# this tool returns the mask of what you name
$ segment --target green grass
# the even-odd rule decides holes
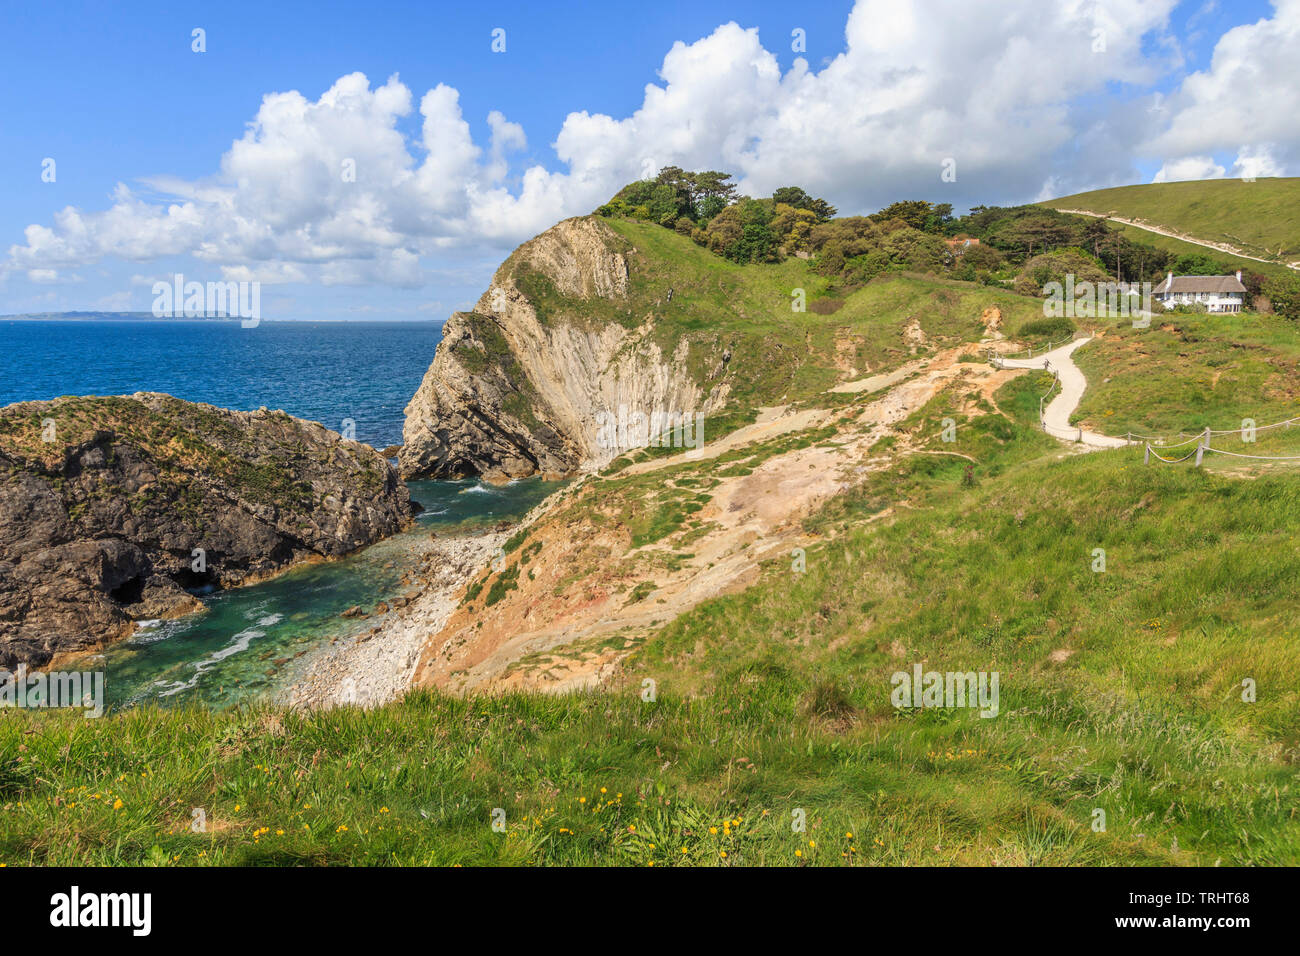
[[[1146,231],[1136,227],[1112,221],[1108,225],[1119,232],[1130,241],[1152,246],[1169,251],[1176,256],[1189,255],[1204,255],[1229,264],[1231,269],[1258,273],[1268,277],[1293,274],[1293,270],[1282,264],[1267,262],[1244,258],[1170,237]]]
[[[1130,320],[1121,321],[1073,354],[1089,383],[1075,419],[1103,433],[1167,436],[1195,433],[1207,427],[1218,429],[1238,428],[1246,417],[1261,425],[1300,416],[1300,343],[1295,324],[1278,317],[1243,313],[1235,315],[1168,314],[1156,318],[1148,329],[1134,329]]]
[[[0,711],[0,862],[11,864],[627,864],[639,865],[974,864],[1293,864],[1300,859],[1300,701],[1293,584],[1300,579],[1300,474],[1237,479],[1190,468],[1144,468],[1137,448],[1068,457],[1033,428],[1042,376],[1026,374],[993,396],[1004,417],[958,423],[958,450],[979,462],[976,486],[962,485],[965,459],[940,451],[909,456],[810,517],[806,571],[796,572],[789,556],[770,561],[749,590],[705,602],[648,637],[630,658],[624,684],[600,694],[509,695],[463,700],[420,691],[384,708],[305,715],[258,708],[219,713],[142,708],[96,720],[55,713]],[[889,676],[918,662],[928,669],[999,672],[1000,714],[985,720],[969,709],[894,710]],[[640,498],[670,477],[688,501],[711,482],[705,465],[602,482],[609,506]],[[902,424],[923,437],[961,395],[955,391]],[[1241,700],[1246,677],[1258,686],[1255,703]],[[206,832],[191,830],[194,807],[206,814]],[[1090,828],[1096,808],[1106,811],[1106,832]],[[1093,571],[1096,548],[1105,549],[1106,571]],[[804,833],[790,827],[796,810],[807,816]],[[496,808],[505,811],[503,833],[491,827]],[[655,681],[655,700],[641,697],[646,679]],[[867,521],[892,505],[893,518]]]
[[[608,245],[629,255],[629,292],[626,300],[565,296],[517,255],[502,265],[546,325],[596,329],[612,323],[632,330],[649,321],[653,340],[668,357],[685,341],[689,346],[684,363],[703,393],[724,380],[730,387],[726,405],[708,421],[709,439],[718,438],[752,417],[755,408],[788,402],[816,400],[846,374],[839,363],[847,358],[862,375],[890,370],[915,357],[905,340],[905,328],[915,320],[925,335],[929,351],[982,337],[981,313],[989,306],[1001,309],[1005,327],[1013,328],[1041,314],[1041,301],[972,283],[906,274],[886,275],[851,293],[841,294],[805,260],[791,258],[779,264],[736,265],[661,226],[632,220],[597,219],[614,233]],[[466,346],[467,369],[481,375],[492,362],[503,365],[505,377],[533,400],[512,360],[489,343],[486,353]],[[792,292],[803,288],[809,307],[805,312],[792,311]],[[836,306],[832,312],[818,312],[823,305]],[[482,335],[495,341],[490,329]]]
[[[802,572],[788,554],[767,562],[749,589],[711,600],[636,639],[620,683],[598,694],[510,694],[464,700],[422,690],[384,708],[303,714],[262,707],[223,712],[145,707],[91,721],[74,714],[0,710],[0,863],[15,864],[1086,865],[1294,865],[1300,858],[1300,695],[1294,597],[1300,574],[1300,467],[1233,478],[1215,467],[1143,466],[1139,447],[1075,456],[1037,429],[1038,399],[1050,382],[1030,371],[986,399],[958,381],[897,426],[872,453],[905,443],[920,450],[863,479],[802,522],[809,544]],[[693,349],[731,348],[736,369],[772,366],[774,376],[736,374],[736,399],[709,439],[753,419],[753,408],[780,398],[819,402],[818,388],[835,379],[836,338],[855,335],[853,362],[874,371],[910,358],[901,329],[917,316],[932,346],[979,337],[981,308],[997,303],[1010,330],[1041,313],[1036,301],[962,284],[900,275],[868,284],[828,315],[788,313],[788,288],[805,264],[735,267],[657,226],[614,223],[644,255],[632,278],[637,303],[646,305],[670,276],[676,292],[656,334],[691,337]],[[1146,331],[1119,324],[1075,354],[1090,383],[1080,416],[1103,432],[1194,430],[1295,415],[1299,351],[1293,326],[1275,318],[1250,316],[1167,316]],[[806,430],[729,451],[715,459],[593,479],[569,517],[622,527],[646,567],[684,560],[718,474],[743,475],[774,454],[827,441],[830,430]],[[998,672],[1001,697],[995,719],[966,708],[895,710],[889,678],[917,663],[934,670]],[[547,554],[522,532],[505,544],[515,563],[472,582],[465,601],[492,604],[520,585],[520,569]],[[575,581],[627,563],[601,548],[566,568]],[[628,582],[627,601],[654,603],[652,585]],[[552,301],[546,321],[562,321],[574,303]],[[956,442],[941,440],[945,417],[956,423]],[[1091,828],[1097,809],[1108,818],[1104,833]],[[1258,698],[1241,699],[1248,678]]]
[[[1080,209],[1142,221],[1205,241],[1227,243],[1247,254],[1285,262],[1300,258],[1300,178],[1262,178],[1252,183],[1229,179],[1137,185],[1087,192],[1048,201],[1040,204],[1056,209]]]

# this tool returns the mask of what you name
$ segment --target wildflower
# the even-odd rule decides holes
[[[123,802],[120,798],[115,800],[113,807],[114,810],[120,810],[124,806]]]

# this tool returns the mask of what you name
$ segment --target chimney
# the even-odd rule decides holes
[[[1242,281],[1242,270],[1236,270],[1236,278],[1239,283]]]
[[[1165,285],[1165,291],[1170,291],[1172,288],[1172,281],[1174,276],[1171,270],[1167,273],[1167,277]]]

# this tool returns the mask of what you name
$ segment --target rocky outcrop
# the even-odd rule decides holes
[[[279,411],[235,412],[152,393],[128,396],[72,398],[14,404],[0,410],[0,667],[47,664],[57,654],[88,650],[131,632],[134,620],[176,616],[202,608],[192,593],[250,582],[308,558],[339,556],[406,527],[413,513],[408,493],[386,460],[370,447]]]
[[[657,414],[703,414],[719,406],[726,394],[723,383],[706,389],[692,372],[691,343],[659,334],[654,318],[655,296],[671,295],[670,288],[648,290],[648,282],[638,282],[638,251],[598,217],[569,218],[518,248],[496,272],[492,284],[470,312],[456,312],[448,321],[431,367],[408,407],[398,468],[405,477],[520,477],[538,472],[560,474],[600,467],[620,452],[601,436],[600,413],[617,416],[621,407],[650,420]]]

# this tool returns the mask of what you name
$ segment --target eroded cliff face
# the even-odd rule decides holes
[[[178,616],[202,608],[190,592],[205,586],[229,587],[262,577],[306,558],[339,556],[406,527],[413,513],[408,493],[382,454],[320,426],[277,411],[237,412],[150,392],[130,396],[19,403],[0,409],[0,667],[46,665],[55,655],[88,650],[130,633],[137,619]]]
[[[691,346],[687,341],[667,342],[656,339],[653,303],[635,292],[638,251],[597,217],[567,219],[518,248],[503,264],[472,312],[456,312],[448,321],[432,364],[407,408],[399,468],[404,477],[521,477],[535,473],[558,474],[600,468],[622,451],[601,429],[602,413],[617,417],[621,408],[644,416],[709,413],[725,399],[725,385],[703,388],[691,371]]]

